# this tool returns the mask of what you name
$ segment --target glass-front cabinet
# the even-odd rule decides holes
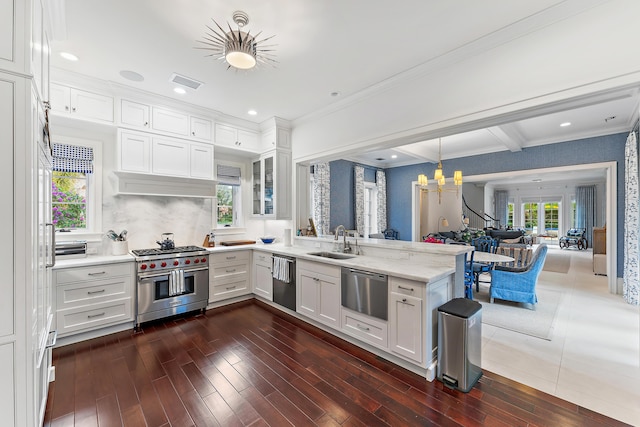
[[[291,154],[287,151],[275,150],[264,154],[258,159],[254,160],[252,164],[252,214],[256,216],[267,217],[278,219],[289,219],[291,215],[290,200],[291,164]]]

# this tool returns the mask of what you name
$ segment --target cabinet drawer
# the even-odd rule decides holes
[[[212,302],[220,301],[234,297],[250,294],[249,283],[248,277],[245,274],[244,278],[238,277],[231,277],[216,281],[210,288],[210,292],[209,301]]]
[[[426,284],[418,282],[394,277],[390,277],[390,292],[414,297],[422,299],[424,298]]]
[[[237,251],[221,253],[215,253],[211,255],[211,265],[215,266],[218,265],[226,265],[227,263],[231,263],[239,261],[249,261],[249,251]]]
[[[301,270],[306,270],[323,275],[332,277],[337,278],[341,278],[341,267],[315,262],[299,259],[297,262],[297,268]]]
[[[132,285],[133,279],[130,277],[116,277],[116,278],[62,285],[57,286],[56,291],[56,306],[58,310],[72,308],[100,302],[112,301],[118,299],[131,297],[132,293]]]
[[[56,314],[56,322],[59,335],[63,336],[70,333],[91,329],[95,329],[106,325],[125,322],[133,320],[132,307],[132,303],[130,298],[120,300],[96,304],[65,310],[58,310]]]
[[[266,253],[254,252],[253,256],[254,264],[259,265],[267,267],[271,267],[272,265],[272,254],[270,253]]]
[[[377,320],[371,317],[363,316],[357,313],[342,307],[342,330],[346,333],[378,347],[383,348],[388,348],[388,327],[386,322]]]
[[[58,285],[66,283],[71,283],[81,281],[104,279],[121,276],[128,276],[133,277],[133,263],[118,263],[116,264],[100,265],[84,267],[69,268],[56,271],[56,284]]]
[[[214,267],[211,275],[214,280],[234,276],[243,276],[248,277],[249,266],[247,262],[238,262],[227,265]]]

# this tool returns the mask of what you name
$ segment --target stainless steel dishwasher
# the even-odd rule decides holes
[[[296,311],[296,259],[294,258],[274,255],[272,264],[273,286],[273,302],[290,309]]]
[[[388,316],[388,275],[369,272],[346,267],[343,267],[341,274],[341,300],[342,306],[379,319],[387,320]]]

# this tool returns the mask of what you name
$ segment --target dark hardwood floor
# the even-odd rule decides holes
[[[189,317],[173,319],[146,325],[140,333],[128,331],[55,349],[56,381],[51,384],[44,426],[288,426],[379,426],[431,426],[618,426],[624,424],[487,371],[469,394],[449,389],[436,380],[430,383],[422,378],[266,305],[252,300]]]

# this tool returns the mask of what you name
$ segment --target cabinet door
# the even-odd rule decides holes
[[[237,131],[237,139],[239,147],[244,149],[259,152],[259,138],[256,132],[247,131],[239,129]]]
[[[209,179],[213,179],[214,175],[214,168],[213,164],[214,160],[214,153],[213,146],[201,144],[190,144],[190,176],[194,178]]]
[[[257,215],[262,215],[262,164],[260,160],[257,160],[252,163],[252,214]]]
[[[63,112],[70,112],[70,88],[68,87],[52,83],[50,85],[50,103],[52,111]]]
[[[272,285],[273,281],[271,268],[268,266],[256,263],[254,266],[254,272],[255,278],[254,285],[254,293],[258,295],[271,301],[273,300],[273,287]]]
[[[215,126],[215,144],[222,145],[232,147],[237,147],[237,133],[236,129],[230,126],[225,125],[216,123]]]
[[[132,172],[151,173],[151,139],[149,135],[140,133],[121,131],[119,141],[119,170]]]
[[[172,139],[158,137],[154,137],[152,143],[152,172],[156,174],[188,177],[190,168],[190,149],[188,143]]]
[[[274,182],[275,176],[274,157],[270,156],[263,159],[263,166],[264,170],[263,177],[263,215],[274,215]]]
[[[212,141],[212,123],[210,120],[194,117],[190,117],[190,124],[191,136],[194,138],[207,141]]]
[[[277,159],[275,189],[274,195],[273,196],[275,208],[275,214],[277,219],[291,219],[292,205],[291,201],[292,185],[292,164],[291,153],[287,151],[279,151],[276,153]]]
[[[152,107],[152,125],[153,129],[164,132],[187,136],[189,135],[189,128],[190,124],[188,115],[178,112],[166,109],[156,107]]]
[[[298,313],[306,315],[313,318],[317,318],[317,309],[318,289],[320,280],[316,277],[314,273],[303,270],[299,270],[299,277],[297,291],[297,299],[296,310]]]
[[[419,363],[422,363],[423,357],[423,330],[422,299],[400,294],[391,293],[390,298],[389,314],[390,336],[390,347],[392,351]]]
[[[150,109],[149,105],[139,103],[123,99],[121,101],[121,111],[120,120],[123,125],[147,129],[150,127],[149,121]]]
[[[72,88],[70,92],[71,98],[71,113],[86,118],[103,121],[112,123],[114,118],[113,105],[113,98],[106,96]]]
[[[320,278],[319,283],[317,308],[318,310],[318,320],[339,330],[340,322],[341,292],[340,283],[337,279]]]

